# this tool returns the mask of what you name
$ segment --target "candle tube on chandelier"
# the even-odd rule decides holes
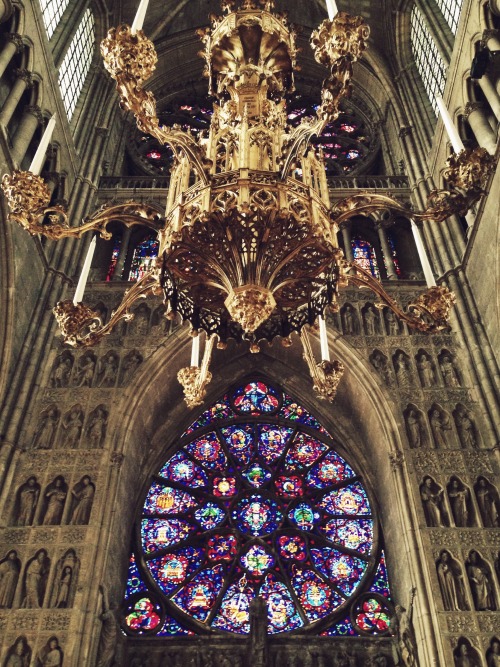
[[[142,30],[149,1],[150,0],[141,0],[138,9],[131,27],[131,34],[135,35],[138,30]]]
[[[455,153],[458,153],[464,149],[464,145],[460,137],[458,130],[454,124],[452,119],[441,96],[436,96],[436,102],[445,128]]]
[[[197,333],[192,339],[191,363],[190,364],[191,367],[199,367],[200,343],[200,337]]]
[[[96,246],[97,237],[95,235],[90,243],[82,270],[73,299],[73,303],[75,306],[79,303],[82,302],[88,277],[90,270],[92,261]]]
[[[319,316],[319,329],[320,335],[321,355],[322,361],[330,361],[330,357],[328,344],[326,324],[326,321],[323,316]]]
[[[29,168],[30,172],[36,175],[40,175],[44,163],[47,150],[51,140],[56,121],[56,114],[54,114],[48,122],[37,150]]]
[[[326,0],[326,4],[329,20],[333,20],[337,13],[338,13],[338,9],[335,0]]]
[[[427,286],[430,287],[436,286],[436,284],[432,270],[421,236],[420,231],[416,224],[412,219],[411,224],[412,230],[420,261],[424,274]]]

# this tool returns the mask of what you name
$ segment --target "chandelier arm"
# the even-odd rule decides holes
[[[81,348],[93,346],[102,340],[105,336],[109,335],[120,320],[131,321],[135,316],[130,311],[131,306],[139,299],[145,299],[149,294],[158,295],[162,293],[159,278],[159,268],[155,269],[147,273],[130,288],[125,293],[122,302],[112,313],[109,322],[103,326],[100,316],[88,306],[82,303],[74,304],[72,300],[59,301],[53,309],[54,314],[61,330],[64,342],[76,348]]]
[[[205,273],[200,279],[204,285],[210,285],[224,291],[229,292],[231,288],[231,283],[227,275],[227,270],[222,269],[219,262],[212,257],[211,256],[209,266],[217,275],[221,283],[218,283],[207,279]],[[181,280],[186,276],[175,265],[176,258],[183,252],[192,253],[192,248],[184,245],[185,244],[180,244],[169,254],[168,261],[169,270]],[[206,265],[205,257],[198,253],[198,257],[202,257],[202,263]]]
[[[344,365],[338,360],[329,361],[323,360],[317,363],[314,357],[308,333],[304,327],[300,333],[300,337],[303,348],[303,356],[308,366],[311,377],[313,381],[313,389],[319,399],[325,399],[331,402],[335,399],[337,389],[344,372]]]
[[[209,370],[209,366],[214,345],[217,339],[216,335],[207,336],[202,362],[200,366],[188,366],[178,371],[177,378],[183,388],[185,402],[188,408],[193,408],[202,404],[206,394],[206,389],[212,378],[212,374]]]
[[[448,319],[452,307],[456,300],[455,295],[445,286],[431,287],[425,292],[419,295],[415,303],[410,303],[405,312],[399,305],[385,290],[380,281],[375,278],[367,271],[354,262],[348,265],[351,272],[343,274],[348,282],[356,285],[361,288],[368,288],[381,299],[382,303],[375,304],[376,308],[388,307],[403,321],[412,328],[427,333],[433,333],[449,329]]]
[[[77,227],[69,227],[66,207],[57,205],[49,206],[51,195],[43,178],[33,173],[16,170],[11,175],[7,174],[3,177],[1,187],[6,197],[10,209],[9,220],[18,223],[32,235],[41,234],[53,240],[64,238],[80,238],[89,231],[98,232],[102,238],[109,240],[113,235],[107,231],[107,226],[110,222],[118,220],[127,226],[139,225],[147,227],[158,233],[160,227],[160,216],[154,208],[146,204],[131,201],[118,204],[104,205]],[[51,222],[43,222],[48,218]]]

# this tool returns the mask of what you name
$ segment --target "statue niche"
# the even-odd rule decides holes
[[[375,336],[381,334],[381,327],[379,311],[371,303],[367,303],[362,310],[362,317],[363,321],[364,331],[367,336]]]
[[[142,336],[147,335],[149,328],[149,322],[151,314],[151,310],[145,303],[141,303],[138,307],[133,310],[133,318],[128,325],[128,334],[132,336]]]
[[[492,576],[490,567],[484,560],[476,550],[472,550],[469,554],[466,564],[466,569],[475,608],[478,611],[496,611],[496,606],[492,583]]]
[[[40,549],[35,554],[33,558],[28,561],[24,574],[21,598],[21,608],[41,608],[44,599],[50,565],[50,561],[46,549]]]
[[[482,667],[482,662],[478,653],[472,646],[470,641],[462,636],[458,641],[457,647],[453,653],[454,659],[455,667]]]
[[[430,356],[425,350],[420,350],[416,356],[416,363],[421,386],[424,388],[430,388],[436,385],[436,377],[435,368]]]
[[[440,552],[440,557],[436,564],[438,578],[445,611],[465,611],[469,610],[466,598],[463,573],[460,564],[451,555],[449,551],[445,550]]]
[[[69,525],[87,525],[89,521],[95,493],[95,486],[92,481],[90,476],[84,475],[81,479],[73,488],[71,492],[71,499],[70,516]]]
[[[108,413],[103,405],[98,405],[91,413],[87,422],[86,437],[85,443],[87,448],[94,449],[99,449],[103,447],[107,427]]]
[[[3,667],[29,667],[31,660],[32,650],[25,635],[20,636],[18,636],[7,652],[5,660],[3,663]]]
[[[351,304],[347,303],[341,308],[340,315],[341,313],[342,330],[344,334],[349,335],[354,335],[359,333],[359,322],[357,314],[354,307]]]
[[[425,476],[420,487],[420,494],[426,520],[428,527],[444,527],[449,525],[447,513],[444,504],[444,489],[439,485],[429,476]]]
[[[495,486],[484,476],[479,476],[474,488],[481,517],[484,527],[494,528],[500,526],[500,501],[498,492]]]
[[[478,525],[475,519],[474,511],[472,503],[470,490],[464,485],[458,477],[452,476],[447,487],[447,492],[454,522],[456,527],[465,527]]]
[[[60,646],[57,636],[51,636],[43,647],[38,653],[36,657],[36,667],[62,667],[63,663],[64,654]]]
[[[41,516],[41,525],[60,525],[62,518],[67,495],[68,488],[63,476],[57,475],[54,479],[46,488],[43,494]]]
[[[384,382],[388,387],[392,386],[393,382],[390,371],[388,365],[388,360],[386,356],[379,350],[375,349],[370,356],[370,361],[375,369],[376,369],[383,379]]]
[[[123,386],[127,384],[131,379],[141,362],[142,363],[143,359],[142,355],[136,350],[133,350],[124,357],[122,364],[121,371],[121,376],[120,385]]]
[[[87,352],[79,358],[76,370],[75,369],[73,380],[73,386],[78,388],[85,387],[91,387],[93,381],[96,364],[96,356],[91,352]]]
[[[38,424],[34,434],[32,447],[35,449],[50,449],[54,443],[60,417],[60,413],[56,406],[52,405],[40,413]]]
[[[426,446],[428,442],[427,430],[425,424],[423,413],[413,404],[409,404],[404,413],[404,415],[409,443],[411,448],[414,449]]]
[[[76,404],[68,411],[62,421],[60,433],[60,442],[62,447],[66,449],[76,449],[78,446],[82,431],[84,416],[80,404]]]
[[[478,447],[478,433],[475,424],[466,408],[462,404],[457,404],[456,408],[453,413],[454,418],[458,434],[462,447],[466,449],[472,449]]]
[[[19,488],[16,494],[14,509],[14,525],[19,526],[28,526],[32,524],[40,493],[40,485],[37,481],[36,476],[30,476]]]
[[[384,316],[385,327],[387,335],[392,336],[399,336],[401,332],[401,326],[398,320],[393,312],[388,308],[384,308],[383,312]]]
[[[447,412],[438,405],[434,403],[429,412],[429,421],[434,441],[434,444],[437,449],[445,449],[449,448],[449,434],[452,429],[450,422],[450,418]]]
[[[413,383],[413,376],[411,364],[409,356],[401,350],[397,350],[393,357],[393,364],[398,385],[402,388],[405,389],[409,388]]]
[[[97,371],[97,375],[96,386],[100,387],[109,388],[114,387],[116,383],[119,363],[119,357],[117,353],[111,350],[99,360]]]
[[[445,386],[451,388],[456,388],[461,386],[460,377],[456,367],[454,356],[446,350],[443,350],[438,357],[439,366]]]
[[[69,608],[73,606],[77,583],[80,563],[73,549],[69,549],[61,558],[56,565],[49,606],[55,608]]]
[[[496,636],[491,639],[490,645],[486,653],[486,657],[487,667],[500,667],[500,640]]]
[[[63,388],[68,386],[72,368],[73,368],[74,360],[73,356],[69,351],[65,351],[56,357],[50,376],[50,386],[53,388]]]
[[[10,550],[0,562],[0,609],[7,609],[12,607],[21,569],[21,563],[16,550]]]

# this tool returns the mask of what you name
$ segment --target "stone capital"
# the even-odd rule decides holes
[[[43,122],[43,115],[41,110],[39,106],[35,105],[32,105],[25,107],[25,113],[32,115],[37,118],[38,122],[41,123]]]
[[[467,103],[464,109],[464,120],[468,120],[471,114],[477,111],[479,112],[483,112],[484,111],[484,107],[482,103],[478,102],[467,102]]]
[[[12,42],[16,47],[16,52],[20,52],[24,47],[23,37],[20,34],[16,33],[10,33],[6,35],[6,39],[10,42]]]
[[[485,29],[482,34],[481,42],[481,46],[487,48],[487,44],[490,39],[494,38],[498,40],[499,38],[500,40],[500,31],[497,29]]]
[[[399,137],[402,138],[411,135],[412,131],[412,127],[410,126],[401,126],[399,130]]]
[[[29,70],[25,69],[22,69],[16,68],[13,73],[17,80],[21,80],[25,81],[27,87],[31,87],[33,84],[33,79],[32,74]]]

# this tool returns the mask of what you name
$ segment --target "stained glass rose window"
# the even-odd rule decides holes
[[[308,631],[325,634],[364,634],[370,624],[369,634],[385,634],[389,626],[387,575],[378,530],[370,499],[358,471],[337,452],[334,440],[310,413],[277,388],[256,379],[242,384],[205,412],[185,432],[175,453],[170,455],[149,486],[137,531],[137,547],[131,559],[125,603],[124,628],[128,634],[191,634],[209,630],[242,634],[250,632],[249,606],[257,595],[267,601],[269,634]]]

